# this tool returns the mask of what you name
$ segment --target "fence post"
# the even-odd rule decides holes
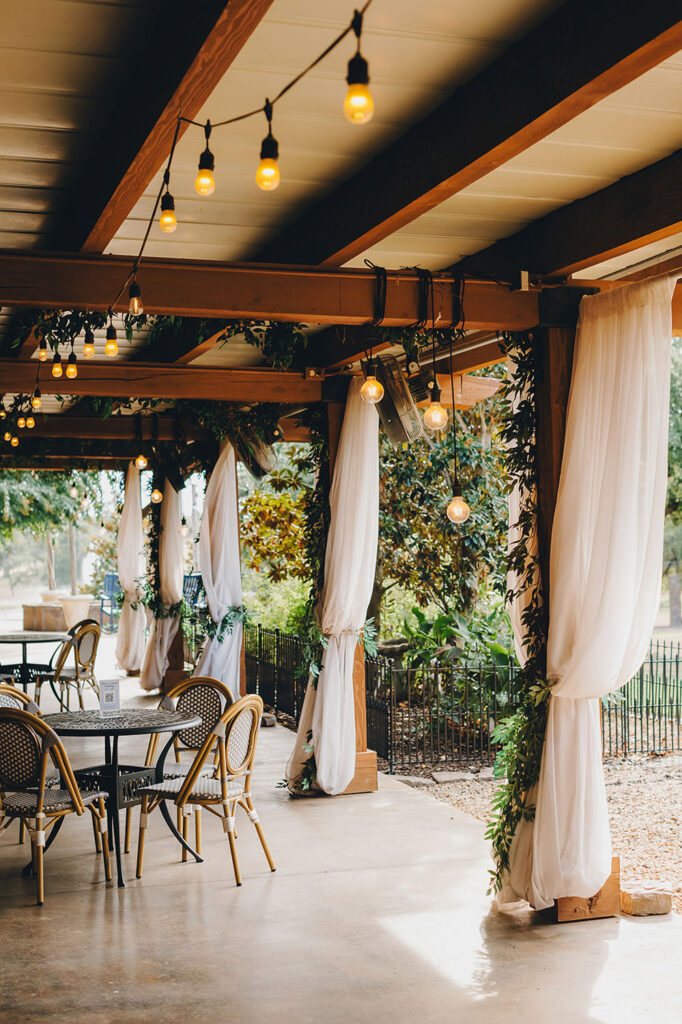
[[[274,710],[276,714],[278,710],[278,692],[280,669],[280,632],[279,628],[275,628],[275,644],[274,671],[273,690]]]

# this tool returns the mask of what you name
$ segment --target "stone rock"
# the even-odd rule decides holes
[[[263,712],[261,720],[261,727],[274,727],[277,723],[276,714],[269,712]]]
[[[435,771],[431,773],[433,779],[437,784],[442,784],[460,781],[474,781],[477,776],[469,772],[445,771]]]
[[[414,776],[396,775],[395,779],[400,782],[413,788],[433,787],[435,783],[433,779],[419,776]]]
[[[672,891],[664,885],[649,881],[635,880],[621,883],[620,908],[623,913],[633,916],[640,916],[659,915],[671,913],[672,909]]]

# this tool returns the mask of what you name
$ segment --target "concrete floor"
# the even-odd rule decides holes
[[[68,820],[46,859],[46,904],[34,906],[34,882],[19,875],[28,848],[17,846],[17,826],[0,839],[0,1022],[14,1024],[36,1021],[120,1024],[204,1024],[216,1018],[234,1024],[349,1024],[353,1022],[442,1024],[522,1021],[673,1024],[682,1018],[682,918],[616,919],[556,926],[527,911],[509,916],[494,911],[485,893],[489,861],[479,822],[424,794],[383,776],[379,793],[332,799],[293,800],[277,787],[293,736],[279,727],[262,731],[253,793],[279,870],[271,875],[249,822],[242,818],[238,843],[245,884],[236,889],[224,835],[217,822],[204,815],[204,864],[181,863],[177,846],[156,812],[148,832],[143,880],[134,880],[134,851],[125,859],[126,889],[104,884],[100,859],[94,855],[89,818]],[[67,748],[76,767],[102,758],[101,741],[69,739]],[[144,755],[145,739],[131,738],[121,748],[133,762]],[[135,703],[152,707],[156,698],[136,696]]]

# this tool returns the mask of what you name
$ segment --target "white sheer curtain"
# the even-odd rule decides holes
[[[318,608],[320,628],[327,640],[316,688],[309,679],[295,747],[287,766],[287,779],[294,784],[307,757],[307,738],[310,731],[317,772],[317,786],[330,795],[342,794],[354,776],[356,745],[353,682],[353,666],[358,632],[364,623],[373,585],[377,549],[379,500],[378,415],[375,407],[364,402],[360,396],[361,379],[354,378],[350,385],[330,493],[331,518],[326,550],[324,584]]]
[[[239,539],[237,477],[235,452],[228,442],[219,456],[207,486],[200,531],[199,549],[202,577],[209,610],[214,623],[219,624],[231,608],[241,608],[242,602]],[[241,648],[243,627],[241,622],[234,622],[231,632],[207,640],[193,675],[213,677],[223,682],[235,696],[239,693]]]
[[[127,469],[124,504],[119,523],[117,543],[118,575],[124,598],[119,619],[116,652],[117,662],[122,669],[130,672],[139,670],[144,654],[144,632],[146,620],[136,581],[142,575],[144,541],[141,508],[139,471],[132,461]]]
[[[550,553],[550,621],[548,643],[548,678],[553,684],[533,826],[520,829],[512,849],[510,881],[515,893],[540,910],[562,896],[590,897],[598,891],[611,872],[611,847],[601,757],[599,698],[623,685],[644,660],[659,603],[667,471],[672,281],[665,279],[625,287],[582,299],[576,346],[565,441]]]
[[[181,521],[181,509],[180,496],[166,478],[161,509],[161,531],[159,547],[160,598],[167,607],[178,603],[182,599],[183,577],[183,547],[180,533]],[[168,666],[168,653],[179,626],[179,616],[153,619],[140,678],[141,686],[147,690],[159,689]]]

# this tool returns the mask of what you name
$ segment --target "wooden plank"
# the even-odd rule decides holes
[[[534,222],[515,234],[492,245],[455,265],[453,269],[470,274],[489,274],[502,279],[510,279],[523,268],[535,275],[569,274],[592,266],[612,257],[623,254],[682,231],[682,148],[670,156],[621,179],[608,187],[565,206]]]
[[[679,0],[654,0],[646,4],[624,4],[619,0],[570,0],[466,84],[360,170],[301,215],[261,249],[256,258],[273,261],[342,265],[506,162],[682,48],[682,29]]]
[[[133,416],[114,415],[105,419],[93,416],[77,416],[64,414],[40,414],[36,416],[36,423],[29,436],[34,437],[65,438],[97,438],[106,439],[137,440],[137,417]],[[174,417],[159,415],[154,422],[154,416],[140,416],[139,422],[142,440],[174,441],[176,436],[176,422]],[[209,434],[192,424],[183,422],[180,425],[180,433],[187,440],[203,440],[208,438]]]
[[[203,399],[229,401],[304,403],[320,402],[323,394],[323,382],[319,379],[306,379],[299,373],[268,370],[239,370],[136,363],[83,361],[79,363],[78,377],[72,380],[56,379],[47,373],[39,379],[43,395],[50,394],[169,399]],[[22,362],[0,359],[0,393],[32,393],[35,383],[36,361]]]
[[[588,898],[576,897],[564,897],[557,900],[554,907],[549,909],[549,914],[559,923],[603,918],[616,916],[620,909],[620,859],[615,855],[612,859],[612,869],[609,877],[601,889],[593,896]]]
[[[192,6],[190,15],[186,0],[171,0],[162,6],[158,26],[147,49],[123,83],[124,87],[70,195],[63,215],[52,237],[52,246],[101,252],[112,239],[157,172],[166,162],[175,130],[178,112],[194,119],[271,6],[272,0],[206,0]],[[188,128],[183,123],[181,134]]]
[[[376,283],[373,271],[353,269],[329,269],[150,259],[145,261],[137,274],[147,312],[183,316],[257,319],[344,324],[365,324],[374,317]],[[34,307],[107,310],[132,266],[129,257],[21,252],[0,249],[0,304]],[[515,293],[495,283],[470,281],[465,285],[466,324],[474,329],[499,329],[522,330],[537,324],[537,296],[532,293]],[[412,271],[389,271],[385,325],[403,327],[418,319],[419,298],[418,275]],[[434,315],[440,325],[452,324],[454,276],[447,274],[434,276]],[[116,308],[121,311],[128,309],[125,295]]]
[[[351,795],[378,791],[378,784],[377,757],[376,752],[368,750],[356,752],[356,765],[354,777],[342,795]]]

